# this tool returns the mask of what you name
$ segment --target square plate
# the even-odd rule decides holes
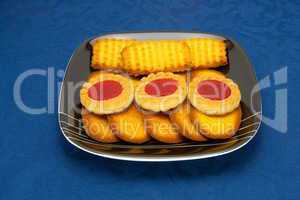
[[[232,152],[247,144],[256,134],[261,122],[261,100],[254,71],[246,55],[238,43],[232,40],[218,35],[202,33],[172,32],[143,32],[139,33],[124,33],[110,34],[90,39],[82,43],[75,51],[71,57],[67,67],[63,83],[62,82],[59,100],[58,117],[61,130],[65,138],[72,144],[80,149],[95,155],[117,159],[136,161],[173,161],[199,159],[217,156]],[[140,145],[121,142],[113,144],[109,144],[101,143],[91,139],[86,135],[82,125],[80,112],[81,108],[79,93],[81,86],[93,69],[90,68],[91,48],[91,44],[95,39],[108,37],[111,38],[132,38],[141,40],[150,39],[179,39],[201,37],[218,38],[226,40],[228,52],[229,65],[217,69],[221,71],[236,82],[240,87],[242,98],[241,102],[243,115],[242,122],[238,131],[234,137],[226,140],[213,140],[201,143],[197,142],[188,141],[178,144],[163,144],[155,141],[151,141]]]

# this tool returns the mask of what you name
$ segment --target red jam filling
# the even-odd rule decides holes
[[[121,84],[119,82],[112,80],[106,80],[99,82],[95,83],[92,87],[89,88],[88,92],[88,96],[92,99],[100,101],[105,100],[111,99],[120,95],[123,89]]]
[[[224,83],[220,81],[216,80],[207,80],[200,82],[197,89],[198,93],[199,94],[205,98],[212,100],[223,100],[229,97],[231,93],[231,89]]]
[[[167,96],[172,94],[176,91],[178,87],[178,83],[176,80],[169,78],[164,78],[160,79],[157,79],[152,81],[145,86],[145,92],[149,95],[157,97]]]

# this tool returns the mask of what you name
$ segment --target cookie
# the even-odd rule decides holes
[[[178,129],[183,136],[191,140],[196,141],[205,141],[207,140],[196,128],[191,120],[190,115],[191,106],[190,106],[189,102],[185,101],[184,103],[178,106],[179,107],[173,110],[175,111],[170,112],[169,116],[172,123],[175,124]]]
[[[118,142],[119,140],[116,135],[112,132],[107,121],[107,119],[105,115],[100,116],[89,112],[84,108],[83,108],[81,113],[83,125],[87,135],[91,138],[97,141],[105,143],[111,143]]]
[[[200,75],[194,76],[189,84],[188,98],[192,105],[196,108],[201,112],[208,115],[223,115],[231,112],[239,106],[241,98],[241,94],[238,85],[228,78],[224,76],[213,73],[203,73]]]
[[[194,69],[196,70],[192,70],[191,73],[191,81],[194,78],[201,76],[212,76],[216,77],[214,76],[227,77],[221,72],[216,70],[210,69]]]
[[[149,135],[148,135],[144,121],[144,117],[143,113],[139,112],[135,105],[133,103],[129,108],[122,112],[114,114],[108,115],[108,120],[109,124],[113,131],[120,139],[130,143],[134,143],[139,144],[146,142],[151,139]]]
[[[120,112],[126,109],[132,102],[134,98],[134,82],[130,78],[117,74],[110,73],[106,72],[95,72],[90,75],[87,81],[83,85],[80,91],[80,99],[82,104],[87,110],[96,114],[108,114]]]
[[[190,50],[188,46],[184,42],[176,40],[148,40],[146,41],[139,41],[131,45],[126,47],[122,52],[123,64],[122,69],[132,74],[145,74],[161,72],[174,72],[186,70],[190,65]]]
[[[133,43],[136,40],[128,39],[122,39],[107,38],[103,39],[99,39],[95,41],[92,45],[92,51],[91,66],[96,69],[114,69],[122,67],[122,62],[121,53],[123,49]]]
[[[186,81],[185,76],[175,74],[170,72],[162,72],[155,74],[151,74],[141,80],[137,87],[135,91],[135,100],[138,105],[142,108],[148,110],[156,112],[162,111],[166,111],[170,109],[174,108],[185,100],[187,94]]]
[[[176,129],[171,122],[168,116],[167,115],[159,114],[148,114],[150,115],[145,115],[145,118],[147,126],[147,130],[150,135],[155,139],[161,142],[166,143],[179,143],[183,141],[183,137]]]
[[[226,65],[228,62],[225,42],[222,40],[217,39],[213,38],[191,38],[193,39],[188,39],[184,40],[188,46],[190,50],[191,60],[191,64],[192,68],[212,68]]]
[[[201,134],[208,138],[213,139],[226,139],[232,137],[237,131],[240,125],[241,121],[242,113],[240,105],[239,107],[229,113],[224,115],[214,116],[207,115],[201,112],[194,108],[191,109],[191,112],[190,116],[197,129],[201,132]]]

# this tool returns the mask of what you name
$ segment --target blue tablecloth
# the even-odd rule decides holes
[[[300,148],[299,109],[296,104],[299,98],[300,48],[300,4],[296,1],[240,1],[236,0],[222,1],[170,1],[115,0],[89,1],[25,1],[4,0],[0,1],[0,110],[1,129],[0,134],[0,199],[133,199],[137,198],[150,199],[182,199],[186,198],[209,199],[300,199]],[[272,73],[286,66],[288,67],[288,82],[278,85],[274,84],[262,91],[263,107],[263,114],[271,119],[275,114],[275,90],[288,88],[288,133],[281,133],[263,123],[256,138],[245,147],[233,153],[220,157],[202,160],[166,163],[141,163],[112,160],[94,156],[79,150],[65,141],[58,126],[56,109],[58,89],[50,102],[49,114],[31,115],[21,111],[14,100],[13,89],[16,79],[24,72],[30,69],[39,69],[42,74],[52,66],[55,73],[55,84],[59,84],[62,79],[60,75],[73,51],[81,42],[90,37],[111,32],[138,31],[151,30],[200,31],[222,34],[235,39],[244,47],[255,68],[259,80],[271,74],[272,81]],[[21,98],[26,105],[37,108],[47,106],[47,77],[41,75],[28,77],[21,86]]]

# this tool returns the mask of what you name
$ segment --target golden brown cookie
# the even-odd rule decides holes
[[[147,130],[150,135],[155,139],[162,142],[167,143],[178,143],[184,140],[182,136],[176,129],[171,122],[168,116],[167,115],[159,114],[152,114],[150,115],[145,115],[145,118],[147,126]]]
[[[240,106],[233,111],[229,113],[224,115],[214,116],[210,116],[203,113],[194,108],[191,109],[191,118],[194,123],[196,127],[205,137],[213,139],[226,139],[231,137],[235,134],[239,127],[240,126],[242,114],[241,108]]]
[[[149,140],[150,140],[150,136],[148,135],[144,121],[144,117],[143,113],[139,112],[135,105],[133,103],[130,107],[122,112],[114,114],[108,115],[108,119],[110,126],[115,134],[121,139],[127,142],[139,144],[143,143]]]
[[[187,138],[196,141],[206,141],[207,139],[198,131],[197,130],[190,118],[190,113],[191,107],[189,103],[190,102],[185,101],[184,103],[178,106],[179,107],[173,110],[175,111],[170,112],[169,116],[172,123],[176,125],[182,135]]]
[[[106,116],[102,115],[102,116],[94,114],[89,112],[84,108],[82,108],[82,113],[81,111],[83,125],[86,132],[88,136],[97,141],[105,143],[111,143],[118,142],[119,140],[116,135],[112,132],[107,121],[107,120]]]
[[[95,41],[92,45],[92,53],[91,66],[96,69],[117,69],[123,66],[122,65],[121,53],[123,49],[133,43],[136,40],[128,39],[120,39],[110,38],[107,38],[103,39],[99,39]]]
[[[184,40],[190,49],[191,57],[191,64],[193,68],[209,68],[222,66],[227,64],[228,63],[227,59],[226,46],[225,42],[222,40],[217,39],[213,38],[191,38],[193,39],[188,39]]]
[[[106,72],[93,72],[89,77],[87,81],[83,85],[80,91],[80,99],[83,106],[89,111],[98,114],[109,114],[118,112],[122,111],[128,107],[132,103],[134,96],[134,82],[130,78],[117,74],[110,73]]]
[[[238,107],[241,99],[240,91],[238,85],[230,79],[217,74],[211,73],[201,74],[203,75],[198,75],[193,77],[189,85],[188,98],[192,105],[199,110],[199,111],[208,115],[223,115],[227,113],[231,112]]]
[[[135,74],[145,74],[161,72],[172,72],[183,71],[190,67],[190,50],[186,43],[178,40],[149,40],[145,41],[138,41],[127,47],[122,51],[123,64],[122,69],[130,73]]]
[[[191,79],[201,76],[214,76],[227,77],[221,72],[216,70],[210,69],[194,69],[196,70],[192,70],[191,73]]]
[[[150,110],[155,112],[164,111],[174,108],[185,100],[187,94],[186,81],[185,77],[181,75],[176,74],[169,72],[161,72],[156,74],[151,74],[141,80],[137,87],[135,91],[135,100],[138,105],[143,109]]]

